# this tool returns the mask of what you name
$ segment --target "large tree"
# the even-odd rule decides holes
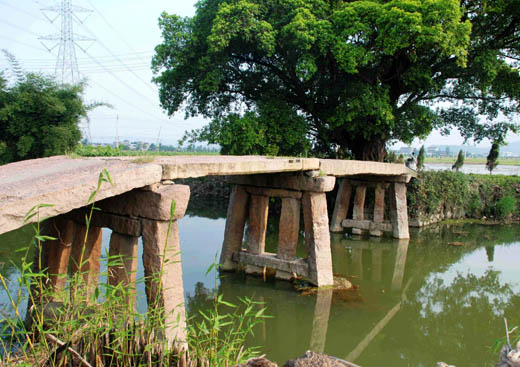
[[[415,137],[425,137],[436,127],[447,133],[456,127],[464,138],[503,140],[507,131],[516,129],[511,118],[519,112],[520,78],[516,65],[520,58],[520,0],[357,0],[200,0],[194,18],[184,18],[164,13],[159,20],[164,42],[156,47],[153,65],[163,107],[171,114],[183,107],[188,115],[202,114],[207,117],[220,118],[235,110],[256,109],[259,104],[282,103],[306,119],[315,153],[333,156],[352,156],[360,159],[383,160],[387,142],[394,140],[409,142]]]
[[[40,75],[18,73],[16,81],[10,85],[0,73],[0,164],[4,164],[9,162],[61,154],[72,150],[79,142],[81,138],[81,133],[78,126],[80,118],[86,117],[87,110],[96,106],[96,104],[90,106],[83,103],[82,97],[83,85],[59,85],[53,79]]]

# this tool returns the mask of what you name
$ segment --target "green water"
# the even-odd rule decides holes
[[[520,225],[491,226],[467,225],[443,225],[412,233],[411,241],[399,241],[388,238],[356,238],[339,235],[331,236],[334,272],[350,279],[357,289],[351,292],[336,294],[326,291],[311,295],[301,295],[288,282],[272,281],[236,274],[226,274],[218,283],[218,289],[230,302],[243,295],[265,302],[273,318],[257,328],[249,343],[260,346],[262,352],[281,365],[288,359],[302,354],[309,349],[320,351],[352,361],[363,366],[433,366],[440,360],[459,366],[494,366],[497,357],[491,348],[496,338],[503,336],[503,316],[507,317],[512,325],[520,325]],[[202,217],[203,211],[192,210],[179,223],[183,263],[183,276],[188,310],[193,313],[208,306],[208,295],[215,284],[212,274],[204,274],[220,248],[226,220],[214,215],[210,218]],[[14,250],[30,238],[31,228],[0,236],[0,266],[2,274],[8,278],[10,291],[17,292],[16,269],[22,255]],[[272,252],[276,245],[277,225],[269,225],[267,246]],[[0,293],[0,318],[10,314],[5,291]],[[104,231],[104,248],[108,247],[109,231]],[[147,307],[141,296],[140,308]],[[140,263],[138,277],[143,275]],[[305,254],[302,245],[298,254]]]

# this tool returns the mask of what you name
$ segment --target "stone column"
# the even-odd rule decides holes
[[[286,260],[292,260],[296,258],[296,252],[299,234],[300,218],[300,209],[301,207],[300,200],[292,198],[282,198],[282,207],[280,219],[278,246],[277,257]]]
[[[402,284],[404,277],[405,266],[409,241],[408,239],[402,239],[398,243],[398,247],[396,253],[394,269],[392,280],[392,290],[401,290]]]
[[[251,200],[249,214],[249,218],[247,242],[247,251],[252,254],[259,255],[265,252],[265,239],[267,226],[269,199],[270,197],[258,195],[251,195]]]
[[[353,215],[353,220],[364,220],[364,210],[366,191],[366,186],[361,186],[361,185],[356,187],[356,191],[354,200]],[[361,234],[362,230],[358,228],[352,228],[352,234]]]
[[[87,227],[80,224],[75,224],[76,229],[74,235],[71,251],[71,268],[72,274],[79,271],[82,275],[87,289],[87,296],[91,295],[97,285],[99,277],[100,263],[102,240],[102,228],[93,226],[90,227],[87,235]]]
[[[50,228],[52,235],[56,240],[46,242],[44,246],[48,246],[48,272],[50,276],[50,280],[55,292],[58,293],[63,291],[66,285],[67,281],[68,267],[71,250],[75,228],[75,224],[71,221],[64,218],[55,218],[50,219],[51,223]]]
[[[156,335],[166,338],[171,346],[174,342],[178,348],[186,348],[185,312],[179,237],[177,220],[184,216],[190,198],[190,191],[187,185],[169,185],[155,184],[105,201],[102,207],[108,212],[141,218],[141,231],[143,242],[143,262],[146,280],[146,291],[149,308],[149,312],[159,312],[158,319],[162,317],[165,324],[157,325]],[[173,204],[175,202],[175,209],[172,214]]]
[[[73,222],[63,217],[56,217],[48,219],[40,225],[40,230],[41,234],[55,238],[55,240],[48,240],[41,243],[41,254],[39,248],[35,248],[35,253],[33,265],[33,272],[38,272],[47,268],[48,281],[45,285],[57,297],[47,297],[45,301],[53,301],[62,297],[58,294],[63,291],[67,282],[68,265],[75,228]]]
[[[333,213],[331,221],[330,232],[343,232],[342,221],[347,218],[351,197],[352,190],[352,186],[347,179],[342,179],[340,182],[336,199]]]
[[[311,282],[318,286],[325,286],[333,284],[332,264],[330,244],[330,236],[327,209],[326,196],[324,192],[304,192],[302,201],[304,217],[305,235],[305,241],[307,249],[309,268],[309,277]]]
[[[185,347],[186,339],[186,328],[183,285],[179,235],[177,221],[161,221],[142,219],[143,261],[146,283],[146,292],[148,303],[148,307],[159,312],[164,319],[164,329],[156,330],[160,335],[166,338],[169,344]]]
[[[108,268],[108,283],[113,286],[121,284],[125,289],[124,295],[125,294],[130,305],[134,306],[135,302],[136,276],[137,272],[137,263],[138,237],[121,234],[113,231],[110,239],[109,250],[110,262],[114,264]]]
[[[333,293],[332,289],[319,289],[316,295],[316,302],[314,315],[311,335],[310,350],[319,353],[323,353],[325,348],[327,332]]]
[[[400,239],[409,239],[409,234],[408,215],[407,208],[406,191],[407,191],[405,183],[394,182],[392,186],[393,187],[391,195],[391,212],[393,232],[393,237]]]
[[[385,199],[385,188],[382,183],[377,183],[375,190],[375,199],[374,208],[373,223],[383,223],[384,219]],[[380,230],[371,230],[370,233],[371,236],[381,237],[384,233]]]
[[[232,254],[241,250],[243,241],[244,230],[247,214],[247,209],[248,195],[243,187],[239,185],[234,185],[230,197],[228,208],[223,242],[220,259],[220,269],[225,270],[233,270],[237,267],[236,263],[232,261]]]

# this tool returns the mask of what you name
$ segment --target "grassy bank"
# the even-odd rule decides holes
[[[518,204],[520,200],[520,177],[516,176],[466,174],[447,171],[427,171],[420,173],[418,178],[413,180],[408,187],[408,196],[409,214],[411,218],[422,220],[428,220],[429,218],[448,219],[479,218],[483,217],[500,220],[520,219],[520,209]]]
[[[425,157],[425,163],[430,164],[454,164],[456,160],[456,157]],[[499,165],[520,165],[520,158],[516,157],[507,158],[499,157]],[[466,157],[464,160],[464,164],[483,164],[485,165],[487,161],[485,157]]]
[[[67,154],[72,157],[105,157],[128,156],[134,156],[138,157],[147,156],[165,156],[188,155],[219,155],[219,153],[213,152],[187,151],[156,151],[126,150],[109,146],[101,146],[79,145],[74,151]]]

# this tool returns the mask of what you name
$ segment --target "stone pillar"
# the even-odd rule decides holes
[[[48,259],[47,264],[51,283],[56,293],[62,292],[65,288],[67,281],[68,267],[71,250],[75,228],[75,223],[64,218],[54,218],[50,220],[51,236],[57,239],[55,240],[46,242],[44,246],[48,246]]]
[[[252,254],[258,255],[264,253],[265,249],[265,241],[268,215],[269,197],[258,195],[251,195],[251,200],[249,214],[249,218],[247,242],[247,251]]]
[[[364,220],[364,210],[366,191],[366,186],[357,186],[354,200],[353,215],[353,220]],[[352,234],[361,234],[362,230],[358,228],[352,228]]]
[[[225,270],[232,270],[236,268],[237,264],[232,261],[232,257],[233,253],[241,250],[247,213],[247,207],[248,195],[243,187],[244,186],[234,185],[230,197],[227,214],[224,236],[220,259],[220,269]]]
[[[143,261],[146,283],[146,293],[149,307],[159,311],[164,319],[164,330],[156,330],[160,335],[166,338],[169,344],[185,347],[186,339],[186,328],[183,285],[179,235],[177,221],[162,221],[142,219]]]
[[[351,197],[352,190],[352,186],[347,179],[342,179],[340,182],[336,199],[333,213],[331,221],[330,232],[343,232],[342,221],[347,218]]]
[[[100,263],[102,240],[102,228],[93,226],[90,227],[87,236],[87,227],[77,223],[72,244],[71,253],[71,269],[72,273],[80,271],[87,287],[87,296],[89,296],[97,286],[99,277]]]
[[[55,240],[48,240],[41,243],[41,249],[37,247],[35,253],[33,264],[33,272],[37,273],[44,269],[47,269],[48,281],[45,285],[58,299],[62,297],[58,294],[63,291],[67,282],[68,265],[74,233],[74,223],[63,217],[49,218],[40,225],[40,234],[55,238]],[[54,301],[56,297],[46,297],[45,302]],[[36,288],[34,292],[40,292]]]
[[[305,192],[302,200],[304,217],[305,235],[305,241],[307,249],[309,268],[309,277],[311,282],[318,286],[325,286],[333,284],[332,264],[330,244],[330,236],[327,209],[326,196],[324,192]]]
[[[301,207],[300,200],[292,198],[282,198],[282,207],[280,219],[278,246],[277,257],[286,260],[291,260],[295,259],[299,233],[300,219],[300,209]]]
[[[391,195],[391,212],[393,232],[393,237],[400,239],[409,239],[409,235],[408,214],[407,209],[406,190],[407,192],[406,185],[403,183],[396,182],[391,186],[393,187]]]
[[[138,237],[121,234],[116,232],[112,232],[110,240],[109,249],[110,263],[114,264],[108,268],[108,283],[113,286],[116,286],[122,284],[125,289],[125,293],[128,301],[131,305],[135,305],[135,291],[136,285],[137,263]]]
[[[314,352],[323,353],[325,348],[327,332],[333,293],[332,289],[319,289],[316,295],[316,302],[314,315],[311,335],[310,350]]]
[[[396,254],[394,269],[392,280],[392,290],[399,290],[401,289],[404,277],[405,266],[409,241],[408,239],[399,240],[397,249]]]
[[[374,208],[373,223],[383,223],[384,219],[385,199],[385,188],[382,183],[377,183],[375,190],[375,199]],[[381,237],[384,233],[380,230],[371,230],[370,233],[371,236]]]

